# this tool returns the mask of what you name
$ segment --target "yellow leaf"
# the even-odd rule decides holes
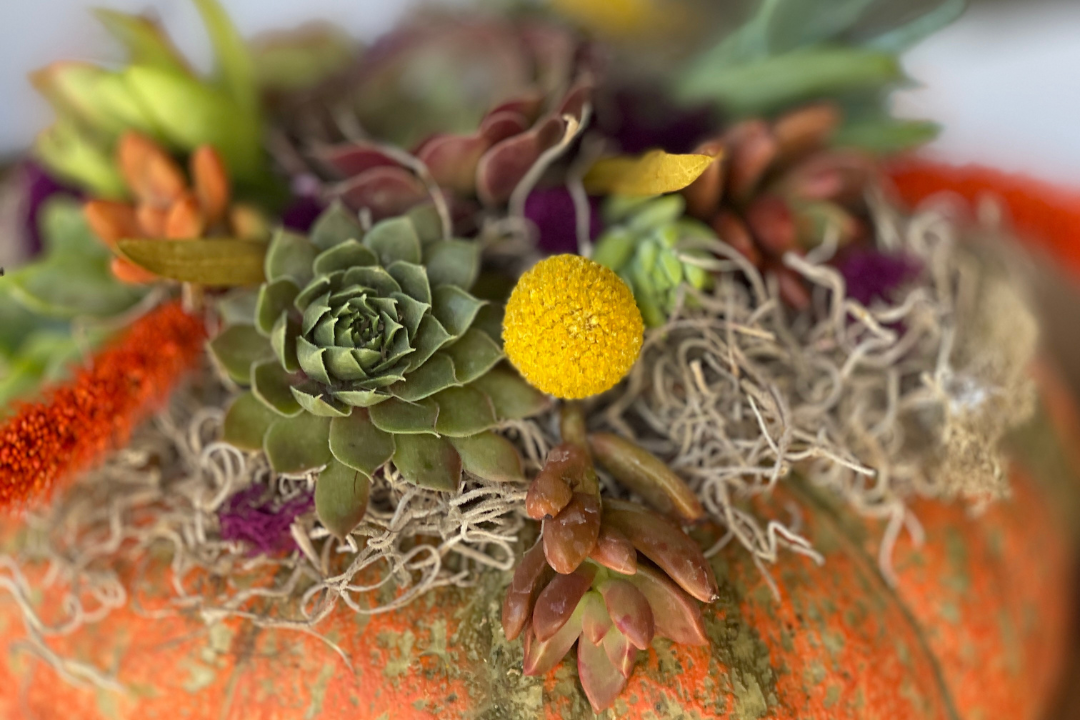
[[[255,285],[264,282],[264,262],[267,245],[258,241],[227,239],[162,240],[156,239],[129,239],[119,241],[118,248],[127,259],[139,266],[163,278],[210,286],[226,286]]]
[[[660,150],[652,150],[638,158],[622,156],[600,159],[593,165],[584,178],[585,187],[589,193],[598,195],[609,194],[640,196],[656,195],[681,190],[696,180],[720,155],[688,154],[669,154]]]

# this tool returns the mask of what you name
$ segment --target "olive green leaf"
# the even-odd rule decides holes
[[[319,475],[315,490],[315,508],[319,520],[334,536],[340,539],[349,534],[361,521],[366,511],[371,489],[371,478],[362,472],[336,461],[332,460]]]

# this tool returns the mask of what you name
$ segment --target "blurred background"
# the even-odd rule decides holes
[[[975,160],[1006,170],[1029,173],[1060,184],[1080,188],[1080,4],[1079,0],[974,0],[962,19],[914,49],[906,59],[907,69],[918,85],[895,96],[896,110],[904,116],[935,119],[946,128],[930,149],[944,159],[960,162]],[[154,10],[163,20],[184,52],[207,63],[210,49],[196,12],[189,0],[37,0],[33,2],[0,1],[0,131],[0,156],[24,149],[51,116],[43,100],[32,91],[25,74],[59,57],[104,59],[118,50],[85,10],[97,4],[128,11]],[[371,39],[388,29],[414,3],[407,0],[312,0],[272,3],[261,0],[224,0],[224,4],[245,34],[291,26],[317,17],[337,21],[359,38]]]

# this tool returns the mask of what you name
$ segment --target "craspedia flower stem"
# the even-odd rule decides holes
[[[629,372],[641,350],[644,328],[642,317],[630,288],[609,268],[578,255],[559,255],[544,259],[521,277],[507,305],[503,328],[503,339],[507,356],[528,382],[544,392],[566,399],[584,398],[610,389]]]
[[[142,317],[121,335],[114,344],[95,356],[90,366],[79,371],[71,382],[53,388],[41,402],[24,405],[0,430],[0,509],[17,509],[32,501],[45,497],[73,475],[99,461],[108,452],[126,444],[135,425],[163,403],[184,373],[192,369],[200,359],[206,335],[202,319],[184,313],[178,302],[171,302]]]

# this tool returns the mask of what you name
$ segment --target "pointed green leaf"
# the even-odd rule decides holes
[[[290,278],[299,287],[304,287],[314,276],[312,268],[318,249],[303,236],[284,230],[279,230],[273,238],[265,255],[265,278],[269,283],[282,278]]]
[[[126,185],[110,152],[90,137],[81,133],[73,122],[60,120],[39,134],[34,142],[34,153],[55,175],[91,192],[94,196],[104,199],[121,199],[127,196]]]
[[[208,345],[213,357],[231,380],[245,386],[251,384],[251,372],[253,363],[270,357],[272,349],[264,337],[259,334],[255,328],[249,325],[235,325],[227,328],[218,334]]]
[[[419,302],[430,305],[432,300],[430,285],[426,270],[423,266],[399,261],[392,264],[386,269],[401,287],[402,291]]]
[[[522,460],[514,444],[502,436],[490,431],[486,431],[472,436],[460,438],[449,438],[462,460],[464,470],[475,476],[494,482],[524,482],[526,478],[524,474]]]
[[[376,389],[342,389],[333,391],[334,397],[346,404],[354,407],[367,408],[383,402],[391,397],[389,394],[382,390]]]
[[[361,472],[332,460],[320,474],[316,483],[315,494],[315,510],[320,521],[336,538],[343,539],[360,523],[366,511],[370,495],[371,483],[370,477]]]
[[[251,387],[253,394],[269,407],[282,416],[292,417],[301,414],[303,410],[292,392],[292,387],[302,381],[302,376],[295,374],[290,374],[274,359],[260,361],[251,367]]]
[[[478,242],[466,240],[448,240],[431,243],[425,250],[425,264],[431,286],[454,285],[466,290],[472,287],[479,273],[480,261],[480,246]]]
[[[398,217],[381,221],[375,224],[363,239],[363,243],[377,254],[382,266],[389,266],[395,262],[400,261],[416,264],[422,263],[422,254],[420,241],[412,222],[406,217]]]
[[[480,308],[476,317],[470,327],[481,331],[488,335],[498,346],[501,350],[503,346],[502,339],[502,329],[504,314],[504,310],[502,306],[494,303],[490,303]]]
[[[114,38],[127,48],[131,64],[140,64],[180,73],[189,73],[187,65],[159,24],[146,17],[124,13],[104,8],[94,8],[92,12]]]
[[[439,240],[443,239],[443,226],[442,219],[433,203],[425,203],[411,208],[406,214],[412,223],[423,246]]]
[[[532,416],[544,411],[550,406],[550,398],[546,395],[530,385],[515,371],[503,365],[494,368],[468,386],[483,392],[490,398],[499,420],[518,419]]]
[[[310,382],[290,387],[292,395],[304,410],[313,415],[321,417],[340,418],[348,416],[352,408],[334,398],[323,386]]]
[[[429,398],[412,404],[396,398],[391,398],[369,408],[369,415],[372,422],[379,429],[394,435],[403,434],[435,433],[435,428],[439,413],[439,406]]]
[[[245,392],[235,399],[226,413],[223,423],[222,439],[237,448],[248,451],[261,451],[266,433],[274,422],[279,419],[280,415],[271,410],[251,392]]]
[[[454,447],[445,439],[427,435],[402,435],[395,438],[396,448],[393,458],[395,466],[406,480],[419,486],[441,491],[455,491],[460,483],[462,468],[462,461]]]
[[[130,239],[120,240],[117,245],[121,254],[135,264],[163,278],[217,287],[256,285],[264,281],[263,263],[266,251],[265,243],[255,241],[217,238],[186,241],[173,241],[153,239]]]
[[[240,287],[229,291],[222,296],[214,303],[224,325],[228,326],[237,324],[256,325],[256,311],[259,293],[255,288]]]
[[[274,470],[279,473],[292,475],[301,474],[326,465],[332,458],[328,443],[330,419],[313,416],[305,413],[292,418],[281,418],[271,426],[264,440],[264,450]]]
[[[357,408],[347,417],[334,419],[331,423],[329,441],[330,449],[337,460],[347,466],[370,476],[392,457],[395,447],[394,437],[378,429],[372,422],[366,409]]]
[[[459,287],[448,285],[434,288],[433,293],[432,313],[452,336],[459,337],[470,327],[479,310],[486,303],[475,298]]]
[[[280,364],[289,372],[296,372],[300,370],[300,366],[297,355],[296,340],[299,335],[299,323],[284,312],[278,319],[271,332],[271,345]]]
[[[499,345],[486,334],[474,328],[470,328],[461,338],[450,344],[443,350],[453,361],[456,372],[457,384],[465,384],[473,381],[491,369],[504,355]]]
[[[246,44],[224,9],[217,0],[194,0],[209,35],[214,52],[216,66],[226,90],[236,103],[247,112],[256,113],[258,105],[258,99],[253,62]]]
[[[282,315],[290,310],[299,291],[298,287],[290,278],[278,278],[280,279],[262,285],[259,290],[255,314],[255,327],[266,336],[270,336],[276,324]]]
[[[400,292],[401,288],[394,278],[383,268],[378,266],[359,266],[350,268],[344,275],[343,286],[348,287],[355,285],[360,285],[375,290],[377,296],[388,297],[396,292]]]
[[[413,341],[414,353],[408,357],[409,363],[407,372],[412,372],[422,366],[432,355],[453,338],[442,325],[442,324],[431,315],[426,315],[421,322],[416,335]]]
[[[407,375],[406,379],[389,387],[389,391],[399,398],[408,401],[417,401],[430,396],[449,387],[460,384],[456,377],[455,364],[446,353],[436,353],[417,370]]]
[[[313,244],[321,250],[327,250],[350,239],[361,241],[364,235],[363,230],[354,212],[349,211],[340,200],[336,200],[318,217],[311,230],[310,237]]]
[[[453,387],[442,391],[431,398],[439,407],[435,428],[439,434],[453,437],[467,437],[491,428],[499,422],[494,407],[487,395],[471,387]]]
[[[315,258],[313,268],[316,274],[326,274],[338,270],[347,270],[352,267],[373,265],[377,263],[377,259],[373,251],[369,249],[354,239],[350,239],[322,252]]]

